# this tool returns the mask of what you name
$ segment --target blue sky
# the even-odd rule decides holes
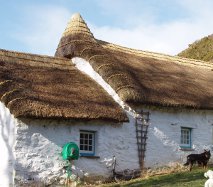
[[[0,33],[0,48],[25,52],[41,54],[54,55],[55,50],[62,34],[72,14],[79,12],[87,23],[96,38],[133,48],[144,50],[153,51],[174,55],[184,49],[195,40],[213,33],[213,24],[212,20],[213,16],[213,0],[6,0],[0,0],[1,4],[0,9],[0,20],[1,24]]]

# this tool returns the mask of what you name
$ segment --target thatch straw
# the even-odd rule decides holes
[[[16,117],[50,118],[75,119],[81,119],[90,120],[94,119],[101,120],[103,119],[117,122],[124,121],[128,121],[127,117],[117,103],[97,84],[86,75],[82,73],[74,67],[70,60],[60,58],[56,58],[38,55],[34,55],[22,53],[0,50],[0,94],[1,102],[4,102],[5,104]]]
[[[83,19],[79,15],[77,19],[74,20],[75,24],[72,24],[72,19],[68,26],[69,28],[65,35],[62,37],[55,55],[59,57],[66,57],[70,58],[75,57],[81,57],[87,60],[93,67],[103,78],[107,82],[108,82],[121,98],[124,101],[130,104],[137,104],[159,106],[186,108],[209,109],[213,109],[213,65],[202,61],[186,59],[162,54],[136,50],[123,47],[94,39],[92,33],[88,34],[90,31]],[[77,26],[84,24],[82,32],[80,27]],[[81,23],[76,24],[76,20]],[[85,31],[89,32],[85,35]]]

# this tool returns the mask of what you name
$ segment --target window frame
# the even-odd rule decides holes
[[[192,147],[192,128],[186,127],[181,127],[181,131],[180,144],[181,149],[182,148],[186,148],[191,149]],[[189,143],[187,144],[182,143],[183,141],[182,137],[183,138],[182,130],[185,130],[189,132],[189,138],[188,136],[189,141],[188,139]]]
[[[213,124],[211,124],[211,132],[212,140],[211,144],[213,145]]]
[[[95,151],[96,137],[96,132],[94,131],[84,130],[80,130],[79,137],[79,147],[80,155],[83,156],[95,156],[95,153],[96,149]],[[92,148],[92,151],[86,150],[81,149],[82,143],[81,144],[81,139],[83,139],[83,141],[86,139],[81,138],[81,134],[88,134],[88,138],[87,139],[88,143],[87,144],[83,143],[83,146],[88,145],[86,146],[90,146],[89,141],[90,140],[89,135],[92,135],[92,146],[91,144]]]

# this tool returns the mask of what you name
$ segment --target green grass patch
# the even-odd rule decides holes
[[[117,184],[115,183],[111,184],[103,185],[100,187],[138,187],[142,186],[147,187],[203,187],[206,180],[207,180],[204,176],[204,172],[207,172],[202,169],[194,169],[190,172],[188,171],[170,174],[163,175],[150,177],[147,179],[137,179],[126,182],[124,182]]]

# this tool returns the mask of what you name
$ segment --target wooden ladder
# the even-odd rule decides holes
[[[140,170],[143,171],[144,167],[144,161],[146,149],[146,141],[148,137],[147,136],[148,129],[149,123],[149,112],[146,112],[142,111],[140,112],[139,112],[137,117],[136,118],[136,124],[135,122],[136,128],[136,134],[138,150],[138,154],[140,167]]]

